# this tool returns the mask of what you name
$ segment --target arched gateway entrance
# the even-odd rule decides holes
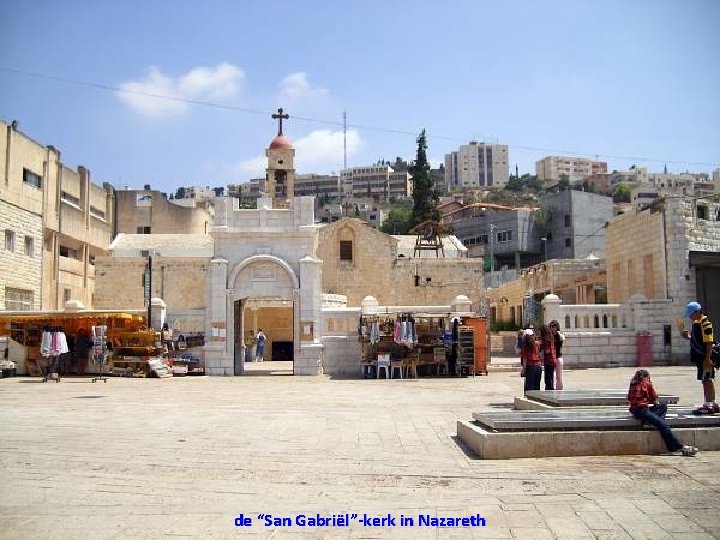
[[[278,132],[266,151],[268,162],[265,180],[260,187],[265,196],[258,198],[255,209],[240,208],[239,199],[224,198],[215,205],[215,224],[211,230],[214,246],[214,256],[210,262],[207,287],[205,367],[209,375],[238,375],[245,373],[245,355],[248,333],[261,327],[267,331],[266,356],[292,358],[292,374],[315,375],[322,373],[322,345],[320,340],[322,263],[316,256],[319,227],[314,220],[314,197],[294,197],[294,149],[282,131],[282,120],[289,118],[280,108],[273,118],[278,120]]]
[[[237,265],[228,278],[228,290],[232,291],[233,312],[232,327],[233,338],[228,337],[233,346],[233,374],[238,375],[246,373],[249,369],[263,367],[262,371],[276,373],[293,372],[292,365],[299,345],[296,341],[297,333],[295,328],[297,302],[299,287],[298,279],[292,268],[283,260],[271,255],[257,255],[248,258]],[[261,328],[267,337],[264,358],[265,362],[277,362],[272,369],[268,363],[263,366],[250,366],[245,363],[255,361],[255,346],[254,339]]]

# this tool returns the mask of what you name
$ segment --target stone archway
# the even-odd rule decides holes
[[[227,289],[232,291],[231,298],[234,308],[228,313],[233,313],[232,323],[228,325],[228,341],[234,345],[233,355],[241,369],[236,369],[236,374],[245,372],[246,346],[245,339],[250,333],[254,334],[263,323],[258,324],[258,320],[269,322],[264,331],[268,335],[265,358],[271,360],[282,352],[284,360],[293,360],[295,353],[299,348],[297,325],[299,309],[299,281],[295,272],[286,261],[272,255],[254,255],[240,262],[228,276]],[[267,328],[271,323],[275,328]]]

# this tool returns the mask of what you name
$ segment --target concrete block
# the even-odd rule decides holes
[[[552,432],[552,448],[554,455],[561,456],[578,456],[597,455],[600,449],[600,437],[598,432],[589,431],[583,432]]]

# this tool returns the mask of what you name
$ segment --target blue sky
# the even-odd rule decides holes
[[[439,163],[445,154],[472,139],[509,144],[511,169],[534,173],[534,161],[550,153],[605,158],[611,169],[625,169],[634,163],[659,172],[667,161],[669,171],[709,172],[720,165],[720,3],[713,0],[493,1],[261,1],[17,0],[0,2],[0,119],[20,121],[20,130],[42,143],[59,147],[66,165],[89,167],[94,181],[172,191],[182,185],[226,185],[259,176],[264,169],[263,152],[277,129],[268,115],[280,105],[292,116],[283,130],[295,145],[298,173],[328,173],[342,169],[342,111],[348,111],[348,165],[365,165],[384,158],[414,158],[416,133],[427,128],[430,159]],[[146,94],[169,96],[175,100],[153,98]]]

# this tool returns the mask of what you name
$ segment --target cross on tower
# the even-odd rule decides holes
[[[282,123],[283,119],[289,119],[289,115],[287,114],[283,114],[283,108],[278,108],[278,114],[274,114],[274,113],[271,115],[273,119],[277,119],[279,121],[278,132],[278,136],[282,136],[283,135],[282,130]]]

